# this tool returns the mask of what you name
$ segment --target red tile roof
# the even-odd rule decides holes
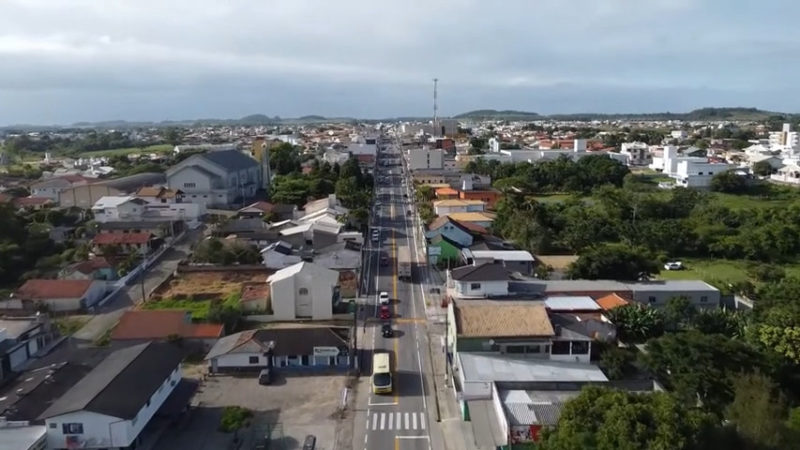
[[[274,204],[264,201],[258,201],[246,207],[245,209],[253,208],[264,212],[267,213],[271,212],[274,208]]]
[[[52,199],[45,197],[36,197],[30,196],[32,197],[21,197],[13,199],[13,204],[18,207],[31,206],[43,205],[48,203],[52,203]]]
[[[149,241],[152,235],[150,233],[142,232],[135,233],[103,233],[95,236],[92,242],[97,245],[110,245],[133,244],[143,244]]]
[[[249,283],[244,285],[242,291],[240,302],[245,302],[256,301],[271,297],[270,296],[270,285],[265,282],[262,283],[256,282],[254,283]]]
[[[435,192],[436,196],[445,195],[458,195],[458,191],[452,188],[448,187],[444,188],[443,186],[443,188],[439,188],[435,190]]]
[[[628,304],[628,301],[621,297],[615,293],[612,293],[596,300],[596,303],[604,310],[608,311],[616,307],[621,306]]]
[[[105,257],[96,257],[89,260],[78,262],[71,266],[75,270],[85,274],[89,274],[93,272],[98,269],[107,268],[113,267],[112,266]]]
[[[79,298],[83,296],[92,284],[93,280],[61,280],[39,279],[30,279],[16,291],[16,296],[25,299],[68,299]]]
[[[223,336],[224,326],[220,324],[194,324],[189,321],[188,311],[182,310],[138,310],[136,311],[126,311],[112,332],[111,338],[117,340],[146,339],[164,339],[171,335],[176,335],[186,338],[213,339]]]

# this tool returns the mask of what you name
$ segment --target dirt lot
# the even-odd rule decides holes
[[[345,383],[345,375],[301,375],[285,377],[279,373],[271,386],[259,386],[255,377],[237,377],[227,376],[209,377],[195,396],[192,403],[198,405],[186,425],[179,431],[171,431],[159,441],[156,450],[184,448],[195,450],[206,450],[227,448],[233,436],[216,431],[222,409],[226,406],[240,406],[252,410],[254,414],[251,425],[246,429],[240,431],[239,435],[244,441],[241,449],[251,449],[258,435],[262,435],[271,425],[274,430],[270,449],[281,450],[301,449],[305,435],[312,434],[317,437],[317,450],[333,450],[336,437],[336,413]]]
[[[158,289],[153,295],[154,299],[165,298],[181,298],[192,297],[199,300],[206,299],[224,297],[232,293],[237,293],[241,291],[242,283],[247,282],[264,282],[269,274],[262,272],[234,272],[210,271],[208,272],[190,272],[182,273],[177,277],[172,278]]]

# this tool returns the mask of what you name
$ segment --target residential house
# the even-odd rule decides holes
[[[652,156],[648,144],[641,142],[632,142],[628,143],[622,143],[621,146],[620,154],[628,156],[628,161],[630,165],[649,165],[652,161]]]
[[[268,245],[260,251],[263,263],[269,269],[282,269],[297,263],[301,262],[302,258],[298,255],[293,254],[293,250],[291,244],[283,241],[277,241]]]
[[[502,264],[494,263],[485,263],[487,264],[465,266],[447,271],[447,279],[448,295],[452,298],[482,298],[506,296],[509,294],[509,274],[506,268]]]
[[[207,351],[216,341],[224,335],[224,325],[205,323],[192,323],[191,312],[182,310],[129,310],[124,312],[116,326],[112,330],[111,337],[112,341],[122,342],[141,341],[164,341],[176,339],[180,339],[184,345],[195,345],[201,347]]]
[[[136,253],[143,255],[147,255],[153,249],[153,236],[147,232],[142,232],[122,233],[117,232],[113,233],[105,233],[97,234],[92,240],[93,248],[96,253],[104,255],[118,255]]]
[[[101,255],[87,260],[74,263],[61,270],[58,277],[62,279],[83,280],[104,280],[109,281],[117,279],[117,272],[109,261]]]
[[[770,178],[772,180],[784,183],[796,184],[800,184],[800,165],[790,162],[781,167],[777,169],[777,173],[771,175]]]
[[[38,197],[49,198],[54,204],[58,204],[61,192],[66,189],[78,186],[86,185],[96,180],[89,179],[79,175],[65,175],[63,176],[50,178],[33,184],[30,187],[31,196]]]
[[[92,307],[102,298],[106,291],[106,283],[95,280],[66,280],[32,279],[27,281],[13,293],[11,298],[0,302],[0,307],[10,309],[21,309],[34,312],[40,305],[46,306],[50,311],[59,312],[73,312]]]
[[[132,220],[139,220],[144,212],[144,207],[147,203],[145,200],[131,196],[103,196],[92,207],[91,209],[97,222],[119,221]]]
[[[0,442],[4,448],[18,450],[43,450],[47,448],[47,431],[45,425],[35,425],[27,421],[8,421],[5,419],[0,419]]]
[[[446,262],[453,265],[457,264],[462,250],[464,247],[456,241],[452,241],[443,234],[439,233],[429,239],[427,247],[429,260],[432,264],[442,263]]]
[[[145,200],[149,204],[167,204],[182,203],[184,196],[183,191],[171,189],[163,186],[144,186],[137,190],[135,194],[135,197]]]
[[[276,272],[267,279],[270,284],[270,295],[274,316],[280,320],[294,320],[298,318],[310,318],[314,320],[327,320],[332,318],[333,305],[339,302],[340,296],[338,285],[339,273],[310,262],[301,262]]]
[[[99,199],[92,208],[96,221],[100,222],[121,221],[183,221],[195,224],[206,213],[205,205],[194,203],[149,201],[135,196],[107,196]]]
[[[242,240],[252,245],[261,246],[268,245],[281,237],[277,230],[271,229],[270,225],[266,223],[260,218],[256,217],[251,218],[241,218],[236,220],[232,220],[219,226],[213,233],[215,236],[225,238],[234,238]]]
[[[0,319],[0,386],[22,371],[30,360],[44,351],[58,336],[58,331],[56,327],[52,326],[46,315],[38,314],[32,317],[7,317]],[[0,442],[2,439],[2,434],[0,434]]]
[[[443,235],[452,241],[457,242],[462,247],[472,245],[475,239],[481,235],[485,235],[489,232],[483,227],[467,222],[460,222],[449,216],[437,217],[429,226],[425,236],[430,239],[439,234]]]
[[[262,185],[262,169],[256,160],[237,150],[221,150],[200,154],[196,154],[179,163],[167,170],[167,182],[170,189],[180,190],[185,193],[185,200],[192,203],[200,203],[210,207],[226,207],[245,199],[253,198]]]
[[[349,329],[344,327],[295,327],[291,328],[271,328],[245,331],[227,336],[217,341],[205,358],[208,363],[210,373],[216,373],[258,371],[270,367],[286,370],[308,368],[334,368],[345,369],[349,368],[351,355],[349,348]]]
[[[36,197],[31,196],[27,197],[17,197],[12,200],[12,205],[19,210],[33,211],[37,211],[54,205],[55,204],[50,198],[44,197]]]
[[[485,212],[457,212],[455,213],[448,214],[449,217],[461,223],[470,223],[485,228],[489,228],[493,222],[495,217],[493,214]]]
[[[448,186],[445,187],[436,188],[434,192],[436,198],[440,200],[455,199],[459,198],[459,191],[458,191]]]
[[[468,248],[462,250],[461,257],[466,264],[477,265],[497,262],[504,266],[508,272],[518,272],[524,275],[531,275],[533,272],[535,261],[533,256],[530,252],[521,250],[472,250]]]
[[[605,313],[617,307],[622,306],[629,304],[629,301],[614,292],[596,299],[596,302],[601,308]]]
[[[123,196],[132,194],[142,187],[163,184],[166,180],[164,173],[142,173],[124,177],[109,179],[72,187],[62,190],[59,195],[59,204],[61,208],[77,207],[86,209],[90,209],[99,199],[105,196]]]
[[[150,342],[125,348],[114,352],[103,360],[98,366],[79,381],[44,412],[39,419],[44,421],[47,428],[49,448],[82,448],[91,449],[132,448],[141,443],[141,433],[154,415],[170,396],[181,379],[181,369],[182,351],[174,344]]]
[[[262,218],[271,215],[275,206],[274,204],[264,201],[257,201],[237,211],[237,216],[241,218]]]
[[[458,213],[481,212],[485,210],[485,203],[480,200],[471,200],[450,199],[446,200],[442,200],[434,201],[433,204],[434,211],[437,216],[445,216],[454,213]]]
[[[493,189],[485,189],[483,190],[463,190],[458,192],[458,198],[462,200],[480,201],[484,203],[487,209],[494,209],[497,203],[502,196],[501,192]]]
[[[100,222],[96,223],[99,234],[116,233],[147,233],[151,235],[155,238],[165,238],[179,234],[185,227],[185,223],[181,221],[163,220],[142,220],[138,221],[120,221]]]

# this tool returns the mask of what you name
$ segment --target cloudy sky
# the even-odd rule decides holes
[[[376,0],[0,0],[0,123],[64,124],[78,121],[233,118],[255,113],[291,117],[310,114],[372,118],[431,114],[432,78],[440,78],[440,113],[447,116],[473,109],[518,109],[543,113],[684,111],[703,106],[749,106],[798,113],[800,94],[800,2],[779,0],[510,0],[496,1]]]

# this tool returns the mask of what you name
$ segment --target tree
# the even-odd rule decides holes
[[[747,189],[747,182],[745,178],[732,171],[725,171],[714,175],[711,181],[711,188],[713,191],[726,193],[737,194],[744,193]]]
[[[415,196],[418,202],[428,202],[432,201],[435,197],[435,193],[433,189],[430,185],[422,185],[417,187],[415,192]]]
[[[588,249],[574,262],[569,266],[568,273],[571,279],[608,279],[630,281],[646,279],[655,274],[659,273],[659,266],[653,255],[646,248],[629,246],[624,244],[617,244],[607,243],[593,246]]]
[[[753,165],[752,169],[754,174],[761,176],[768,176],[774,173],[775,171],[771,164],[767,161],[758,161]]]
[[[301,168],[301,163],[298,150],[295,147],[288,143],[283,143],[270,149],[270,167],[276,175],[286,175],[295,172],[300,172]]]
[[[684,333],[670,334],[648,341],[645,353],[640,355],[642,363],[651,370],[682,400],[690,404],[700,401],[704,409],[721,416],[725,406],[733,400],[733,380],[741,374],[755,371],[763,366],[762,355],[743,341],[730,339],[721,335],[707,335],[694,331],[689,331]]]
[[[740,312],[717,308],[712,308],[708,309],[702,309],[695,314],[692,319],[692,327],[699,332],[706,334],[720,334],[732,338],[741,338],[745,336],[745,331],[748,325],[748,316]]]
[[[666,328],[672,331],[682,330],[688,327],[697,313],[697,309],[691,302],[689,298],[685,296],[677,296],[669,299],[664,309],[664,316]]]
[[[785,358],[793,364],[800,364],[800,326],[787,327],[768,325],[760,325],[756,327],[756,335],[759,342],[763,345],[766,350],[774,352]]]
[[[768,377],[758,372],[737,377],[733,382],[734,394],[733,400],[726,410],[726,415],[735,425],[738,432],[748,443],[750,448],[771,449],[784,449],[789,444],[790,432],[786,422],[787,412],[786,402],[773,381]]]
[[[630,364],[635,360],[634,355],[628,350],[615,346],[605,348],[601,354],[600,365],[610,380],[617,380],[622,378],[629,369]]]
[[[175,146],[181,143],[183,138],[182,133],[178,128],[173,127],[169,127],[164,130],[164,141],[170,145]],[[125,147],[124,145],[120,147]]]
[[[472,137],[470,140],[470,146],[472,149],[479,150],[485,149],[487,145],[487,141],[485,138],[479,137]]]
[[[713,417],[686,405],[666,393],[639,394],[589,385],[583,389],[579,395],[565,404],[555,430],[546,434],[539,448],[543,450],[572,450],[595,449],[609,450],[668,449],[692,449],[704,447],[709,430],[714,427]]]
[[[615,307],[608,312],[609,320],[616,325],[618,338],[627,343],[642,343],[652,338],[661,336],[664,332],[664,319],[662,314],[659,310],[635,303]]]

